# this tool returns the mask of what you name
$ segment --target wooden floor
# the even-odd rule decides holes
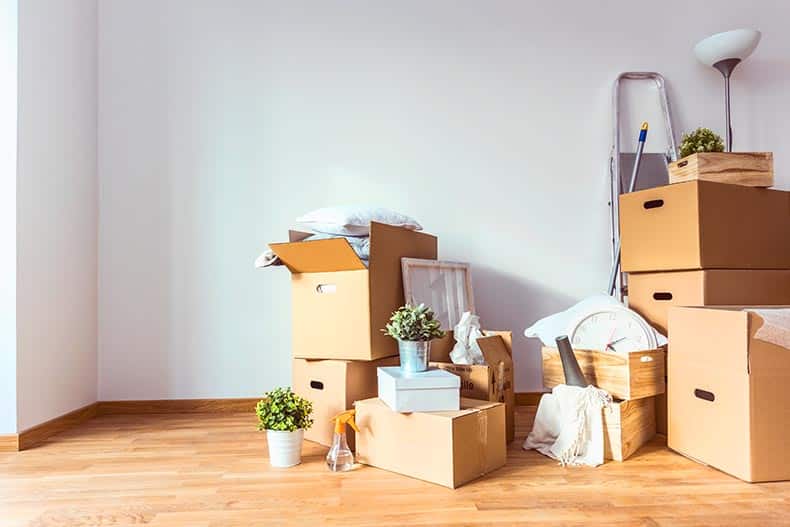
[[[790,483],[750,485],[671,453],[657,439],[625,463],[611,462],[600,468],[564,468],[536,453],[520,451],[520,439],[511,445],[506,467],[454,491],[367,466],[340,475],[328,472],[323,459],[327,449],[308,442],[304,449],[304,463],[296,468],[275,470],[267,466],[265,436],[254,431],[254,415],[191,415],[101,416],[25,452],[0,454],[0,526],[151,526],[223,527],[265,525],[403,526],[408,525],[665,526],[790,525]],[[521,439],[527,433],[534,409],[520,408],[518,434]]]

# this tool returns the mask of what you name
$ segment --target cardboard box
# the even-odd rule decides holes
[[[608,392],[615,398],[626,400],[650,397],[665,392],[665,350],[661,349],[625,353],[588,350],[573,350],[578,362],[588,382]],[[544,387],[549,388],[566,383],[559,352],[556,348],[542,347]]]
[[[453,347],[445,345],[439,346],[438,353],[432,353],[432,357],[441,362],[430,362],[431,366],[443,369],[459,376],[461,380],[461,397],[482,400],[501,402],[505,404],[506,410],[506,435],[508,443],[514,440],[515,434],[515,406],[514,373],[511,344],[511,332],[488,332],[489,336],[478,339],[478,343],[483,354],[487,361],[487,365],[461,365],[450,363],[449,352]]]
[[[790,270],[708,270],[629,274],[628,279],[628,306],[636,311],[666,336],[669,307],[674,306],[778,305],[790,304]]]
[[[761,316],[735,308],[694,308],[674,307],[670,309],[669,322],[672,349],[669,359],[669,425],[668,446],[675,451],[749,482],[789,480],[790,476],[790,452],[787,433],[790,425],[790,350],[755,338],[755,332],[764,324]]]
[[[291,233],[291,242],[270,244],[271,248],[292,273],[292,298],[293,356],[299,358],[358,360],[372,360],[398,354],[397,342],[381,332],[393,311],[404,304],[400,257],[437,259],[437,238],[428,234],[372,222],[370,236],[370,257],[367,269],[344,238],[302,242],[307,233]]]
[[[407,375],[402,372],[399,367],[382,367],[377,369],[378,381],[378,397],[396,412],[417,412],[456,411],[460,409],[460,378],[452,373],[439,369],[430,369],[426,371]]]
[[[334,428],[330,419],[342,411],[353,408],[354,401],[374,397],[377,393],[377,367],[398,365],[398,357],[391,357],[374,361],[309,360],[303,359],[294,359],[292,363],[292,388],[294,392],[313,402],[314,425],[305,431],[305,439],[327,446],[331,446]],[[349,426],[347,436],[350,448],[354,449],[354,432]]]
[[[707,152],[692,154],[668,165],[669,183],[677,183],[695,180],[700,180],[756,187],[770,187],[774,185],[773,156],[772,152]]]
[[[404,414],[393,411],[378,398],[356,402],[356,421],[361,431],[357,435],[357,460],[362,463],[448,487],[455,488],[503,466],[506,460],[505,421],[505,409],[503,404],[462,398],[460,411]]]
[[[604,437],[604,458],[619,461],[625,461],[642,446],[656,435],[656,426],[655,405],[652,397],[626,401],[615,401],[610,407],[603,410]]]
[[[790,224],[790,192],[701,181],[693,181],[648,189],[620,196],[620,223],[622,270],[628,272],[704,269],[790,269]]]

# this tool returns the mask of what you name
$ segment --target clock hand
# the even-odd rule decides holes
[[[614,335],[617,329],[617,325],[613,325],[612,330],[607,340],[607,342],[605,346],[605,350],[609,349],[610,346]]]
[[[607,344],[606,349],[611,349],[612,351],[616,351],[616,350],[613,345],[627,339],[629,337],[622,337]]]

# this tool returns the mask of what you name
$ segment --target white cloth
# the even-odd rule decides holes
[[[764,323],[756,332],[754,338],[786,348],[790,349],[790,308],[761,308],[759,309],[750,309],[746,310],[758,315],[763,319]]]
[[[534,449],[543,454],[559,461],[561,465],[579,465],[598,466],[604,463],[604,442],[602,409],[612,403],[612,397],[605,391],[592,386],[584,388],[559,384],[552,391],[541,398],[532,430],[523,445],[523,449]]]
[[[454,338],[456,342],[450,354],[450,358],[453,363],[466,365],[485,364],[485,359],[477,343],[477,338],[484,336],[480,328],[479,317],[469,312],[464,312],[459,322],[454,329]]]

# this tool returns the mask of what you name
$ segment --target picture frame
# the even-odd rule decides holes
[[[470,265],[464,262],[410,258],[401,258],[405,303],[415,305],[424,304],[430,307],[442,324],[442,328],[452,330],[459,322],[463,313],[467,311],[475,313],[475,308]]]

